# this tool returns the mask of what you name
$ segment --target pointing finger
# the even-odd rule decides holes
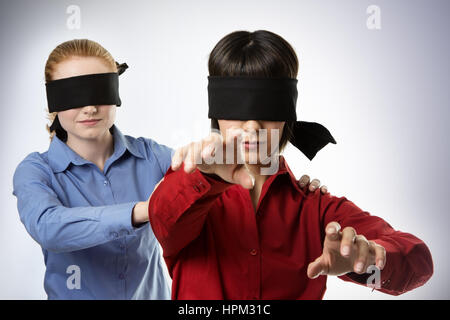
[[[351,227],[347,227],[343,229],[342,234],[342,238],[340,250],[342,256],[348,257],[349,256],[351,252],[351,248],[355,241],[356,233],[355,229]]]
[[[381,270],[383,270],[386,263],[386,251],[384,247],[375,243],[376,242],[370,241],[369,242],[374,244],[373,247],[375,251],[375,256],[376,266]]]
[[[223,159],[222,158],[223,154],[222,150],[223,146],[223,137],[219,134],[215,133],[211,133],[211,135],[206,139],[203,142],[202,158],[206,164],[210,165],[215,163],[215,160],[220,161],[217,163],[222,163]],[[216,157],[217,154],[217,159]]]
[[[172,158],[172,162],[171,166],[173,171],[174,171],[178,170],[183,162],[186,148],[184,147],[183,147],[176,150],[175,153]]]
[[[333,221],[333,222],[328,223],[325,230],[326,234],[326,237],[330,240],[335,241],[333,240],[338,240],[340,236],[339,233],[339,231],[341,228],[340,224],[337,222]]]
[[[358,250],[357,258],[355,260],[354,267],[354,271],[359,274],[364,274],[368,266],[369,254],[369,243],[365,237],[361,235],[357,235],[359,236],[356,236],[356,242]]]
[[[196,156],[197,151],[200,152],[199,148],[197,147],[197,143],[191,143],[188,148],[187,152],[186,153],[184,164],[184,169],[186,173],[190,173],[194,171],[196,167],[196,158],[198,158],[197,154]]]

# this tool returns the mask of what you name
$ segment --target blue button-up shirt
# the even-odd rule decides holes
[[[13,185],[20,217],[28,232],[42,247],[46,269],[44,287],[49,299],[170,299],[170,289],[165,277],[159,246],[149,223],[136,228],[131,225],[132,209],[137,202],[146,201],[169,167],[173,150],[150,139],[125,136],[114,125],[111,129],[114,137],[114,154],[106,161],[103,172],[93,163],[82,158],[55,136],[47,152],[41,153],[35,152],[28,155],[18,166],[14,174]]]

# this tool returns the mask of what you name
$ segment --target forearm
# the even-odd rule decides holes
[[[214,202],[231,184],[211,177],[202,173],[198,170],[190,174],[186,173],[182,169],[175,171],[169,169],[163,181],[153,193],[149,202],[149,219],[153,230],[156,236],[163,247],[165,256],[171,256],[176,254],[199,235],[202,229],[210,209]]]
[[[386,262],[384,267],[380,274],[380,286],[379,291],[394,295],[399,295],[422,285],[433,275],[433,263],[430,251],[423,241],[411,234],[394,230],[389,223],[379,217],[371,215],[367,212],[363,211],[350,201],[343,197],[341,198],[331,197],[326,206],[327,210],[325,214],[325,224],[332,220],[341,224],[342,228],[349,226],[355,229],[357,234],[365,236],[367,240],[372,241],[384,248],[386,252]],[[368,280],[372,273],[368,273],[360,275],[352,272],[341,277],[344,280],[356,282],[360,284],[366,285]]]
[[[68,207],[63,204],[53,189],[51,175],[48,168],[38,163],[30,161],[25,161],[18,166],[13,177],[13,193],[17,198],[17,208],[22,222],[31,236],[46,250],[58,252],[67,252],[84,249],[105,243],[125,234],[131,234],[135,231],[132,223],[133,215],[133,209],[138,201],[112,205],[98,206]],[[143,212],[146,220],[145,210],[139,210]]]
[[[38,206],[33,208],[29,206],[19,209],[23,223],[30,234],[44,249],[56,252],[67,252],[79,250],[99,245],[115,239],[126,234],[131,234],[135,231],[132,225],[132,210],[136,202],[115,205],[96,207],[85,207],[69,208],[61,206],[50,207],[38,213],[41,208]]]

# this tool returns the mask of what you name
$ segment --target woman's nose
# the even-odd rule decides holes
[[[246,120],[242,127],[244,130],[248,131],[252,131],[252,130],[256,131],[260,129],[261,129],[261,125],[260,125],[259,121],[253,120],[248,120],[247,122]]]
[[[86,113],[92,114],[97,112],[97,107],[95,106],[86,106],[83,108],[83,112]]]

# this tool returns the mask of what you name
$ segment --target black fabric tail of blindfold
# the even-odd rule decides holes
[[[209,109],[208,118],[232,120],[251,120],[292,121],[296,121],[296,103],[298,94],[296,86],[297,84],[297,79],[281,78],[262,78],[240,77],[221,77],[209,76],[208,91]]]
[[[295,79],[236,77],[214,77],[210,76],[208,87],[209,110],[208,114],[209,118],[229,120],[258,120],[281,121],[294,121],[293,131],[289,141],[298,149],[311,161],[321,149],[329,143],[337,144],[335,140],[327,128],[316,122],[296,121],[296,102],[298,94],[296,86],[298,81]]]
[[[289,140],[289,142],[302,152],[310,161],[316,156],[317,152],[323,148],[329,143],[336,144],[336,141],[327,128],[320,124],[315,122],[296,121],[294,125],[292,135]]]
[[[50,112],[64,111],[69,109],[92,105],[112,105],[121,106],[121,101],[119,95],[119,89],[118,73],[109,73],[91,74],[67,78],[52,81],[46,84],[48,107]]]

